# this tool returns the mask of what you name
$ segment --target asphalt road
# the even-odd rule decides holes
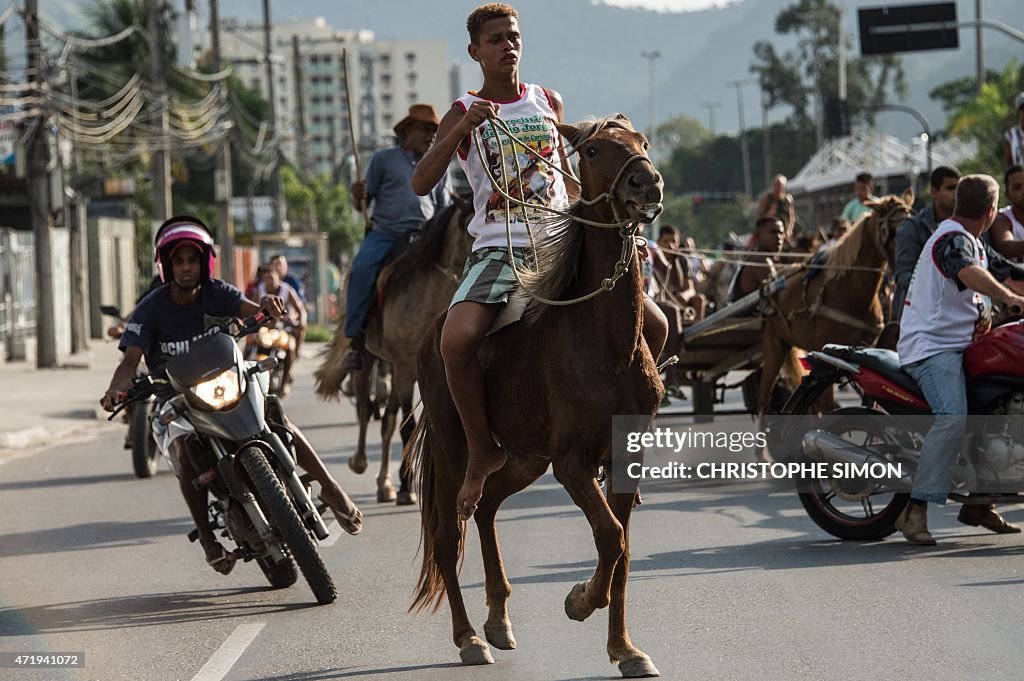
[[[0,670],[2,681],[29,679],[163,680],[167,679],[325,681],[329,679],[446,680],[618,679],[605,654],[606,614],[601,610],[582,624],[566,619],[562,601],[573,584],[589,577],[597,558],[588,524],[550,474],[506,503],[497,525],[513,593],[510,608],[519,650],[494,652],[496,665],[460,668],[446,606],[435,615],[406,615],[417,571],[418,517],[417,509],[375,504],[375,448],[369,473],[357,477],[344,465],[355,441],[352,407],[320,404],[311,395],[313,360],[305,360],[287,407],[366,514],[365,533],[355,538],[344,534],[321,551],[342,595],[334,605],[317,607],[303,582],[283,591],[269,591],[257,566],[241,564],[226,578],[206,567],[200,549],[185,539],[191,524],[169,469],[149,481],[134,479],[119,430],[101,429],[96,440],[51,447],[0,466],[0,652],[85,652],[84,670]],[[956,523],[954,506],[931,513],[939,547],[916,549],[897,539],[861,544],[834,541],[810,523],[792,494],[751,487],[713,495],[667,482],[644,485],[645,503],[634,515],[629,611],[631,637],[669,679],[740,680],[1020,678],[1024,664],[1020,627],[1024,598],[1024,537],[997,537]],[[461,581],[472,618],[481,630],[485,614],[482,570],[474,528],[470,530]],[[744,417],[728,417],[719,424],[747,427]],[[1024,510],[1015,506],[1006,515],[1024,522]]]

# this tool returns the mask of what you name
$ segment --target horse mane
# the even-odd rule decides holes
[[[383,288],[385,293],[403,289],[416,275],[435,264],[440,256],[448,226],[458,206],[453,203],[440,212],[435,214],[425,223],[416,239],[400,248],[397,254],[385,268],[386,272],[382,272]]]
[[[873,211],[867,212],[860,216],[846,234],[841,237],[838,242],[827,250],[825,263],[828,267],[825,274],[825,281],[833,279],[842,274],[849,268],[857,265],[857,258],[865,238],[870,238],[866,225],[873,215]]]
[[[532,261],[528,267],[519,270],[523,286],[531,292],[546,299],[559,300],[565,297],[565,292],[576,282],[585,226],[575,219],[586,207],[577,201],[566,212],[569,217],[553,215],[535,225],[541,227],[542,238],[537,240],[535,252],[527,252]],[[588,119],[573,124],[577,132],[568,141],[574,149],[606,128],[626,128],[618,114],[602,118]],[[528,325],[536,323],[550,306],[531,298],[521,321]]]

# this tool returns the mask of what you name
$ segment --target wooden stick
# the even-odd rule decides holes
[[[353,116],[351,98],[351,83],[349,78],[348,57],[347,48],[343,48],[342,53],[343,69],[345,80],[345,92],[347,115],[350,134],[350,142],[354,159],[356,179],[357,183],[364,180],[361,169],[361,165],[356,138],[356,132],[353,120]],[[370,221],[367,208],[367,200],[364,199],[361,211],[364,219],[364,227],[368,232],[370,225]]]

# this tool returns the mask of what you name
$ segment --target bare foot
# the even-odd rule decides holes
[[[362,513],[340,486],[335,483],[331,486],[322,486],[318,497],[330,507],[334,513],[339,524],[346,532],[352,535],[358,535],[362,529]]]
[[[485,450],[470,450],[466,476],[457,498],[457,511],[461,520],[465,521],[472,517],[482,496],[483,486],[488,476],[502,468],[506,460],[506,456],[499,446],[495,446],[491,449]]]
[[[228,552],[220,543],[212,539],[201,541],[207,562],[214,570],[221,574],[226,575],[232,571],[235,565],[237,558],[233,552]]]

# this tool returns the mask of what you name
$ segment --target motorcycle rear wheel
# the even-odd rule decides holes
[[[159,457],[153,437],[151,425],[149,419],[151,408],[151,402],[138,402],[133,407],[131,418],[132,440],[132,460],[134,473],[139,478],[149,478],[154,476],[158,469]]]
[[[819,527],[835,537],[846,540],[881,540],[895,532],[895,521],[909,501],[909,494],[891,492],[886,495],[871,495],[859,501],[859,512],[854,512],[858,507],[856,501],[845,501],[841,495],[841,490],[819,480],[799,481],[800,490],[811,490],[799,492],[800,502],[809,516]],[[861,446],[895,442],[893,433],[883,428],[885,415],[873,410],[858,407],[840,409],[823,417],[816,427],[832,434],[854,442]],[[801,461],[810,461],[801,453]],[[874,501],[882,502],[876,510]]]
[[[272,527],[280,534],[311,589],[318,603],[322,605],[332,603],[337,598],[337,590],[319,555],[316,544],[303,523],[277,475],[260,448],[254,446],[243,449],[238,458],[252,483],[255,496]]]

